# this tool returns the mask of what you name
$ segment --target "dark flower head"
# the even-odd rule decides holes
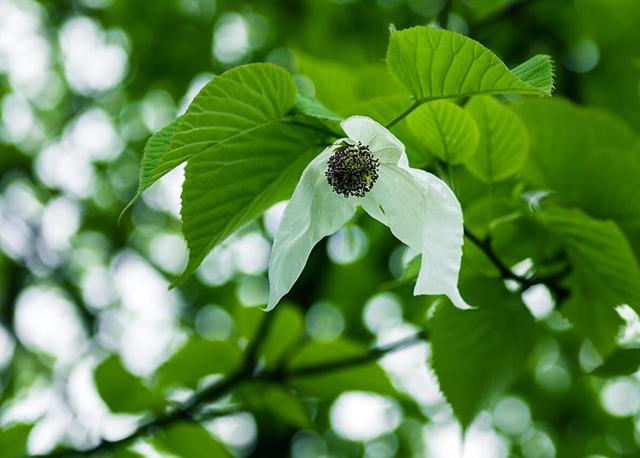
[[[379,161],[372,153],[369,147],[360,143],[354,144],[345,143],[341,144],[329,159],[327,169],[325,173],[328,182],[335,192],[346,197],[364,197],[373,187],[378,178],[378,173]]]

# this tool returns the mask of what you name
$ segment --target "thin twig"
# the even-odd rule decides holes
[[[241,384],[254,381],[274,381],[331,372],[372,362],[387,354],[421,342],[427,337],[424,330],[413,335],[390,344],[372,348],[365,354],[349,358],[336,360],[288,370],[278,370],[260,373],[255,372],[256,363],[255,358],[261,343],[266,336],[272,313],[264,319],[260,329],[247,350],[245,361],[253,361],[253,364],[245,364],[241,370],[221,382],[202,391],[178,408],[139,427],[130,435],[115,441],[104,440],[92,448],[83,450],[65,450],[42,455],[33,456],[30,458],[68,458],[82,456],[89,456],[95,453],[109,450],[127,445],[142,437],[152,435],[159,430],[178,421],[193,421],[195,411],[205,404],[212,402],[224,396]]]

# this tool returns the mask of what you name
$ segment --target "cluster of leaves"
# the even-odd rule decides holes
[[[351,114],[367,115],[386,125],[406,144],[412,166],[434,171],[450,182],[463,204],[468,233],[461,280],[463,294],[478,310],[461,312],[442,302],[428,318],[418,317],[432,348],[432,363],[441,388],[463,426],[468,427],[479,412],[503,394],[528,367],[532,348],[549,330],[548,323],[534,319],[521,299],[521,293],[533,285],[546,285],[554,295],[557,313],[572,323],[572,333],[591,342],[605,362],[593,373],[603,378],[635,373],[640,360],[637,349],[620,347],[618,337],[623,322],[615,308],[623,303],[640,312],[640,188],[637,183],[640,147],[637,133],[613,116],[557,98],[546,99],[554,86],[551,59],[538,55],[511,69],[489,50],[467,37],[443,30],[419,27],[391,33],[386,66],[376,64],[354,70],[302,55],[299,69],[314,81],[315,95],[299,90],[287,70],[270,64],[253,64],[237,67],[214,78],[196,97],[186,113],[152,136],[145,147],[137,196],[171,170],[186,161],[182,200],[182,229],[189,248],[189,264],[174,286],[186,280],[214,247],[276,203],[289,197],[305,165],[328,143],[342,136],[337,121]],[[396,397],[406,411],[422,416],[419,408],[397,391],[374,359],[384,353],[343,337],[325,344],[304,338],[304,318],[298,308],[283,305],[267,318],[258,310],[238,309],[235,334],[225,341],[212,341],[193,335],[147,380],[128,373],[118,356],[110,356],[97,366],[94,377],[100,395],[112,412],[143,415],[142,426],[130,440],[108,445],[114,456],[138,457],[137,452],[123,449],[145,433],[156,448],[178,456],[227,456],[231,454],[198,422],[243,408],[301,430],[325,420],[314,415],[315,407],[348,390],[363,390]],[[0,450],[18,457],[32,426],[18,424],[0,432]],[[186,389],[194,391],[187,402],[174,402],[174,392]],[[512,274],[510,267],[526,261],[532,266],[522,275]],[[409,265],[402,281],[411,282],[414,274]],[[504,279],[518,282],[517,288],[505,288]]]

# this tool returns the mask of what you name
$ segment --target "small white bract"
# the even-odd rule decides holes
[[[463,220],[461,207],[455,195],[443,181],[426,171],[409,167],[404,145],[384,127],[366,116],[353,116],[340,123],[348,138],[339,140],[319,154],[305,169],[283,216],[274,241],[269,268],[270,295],[267,309],[271,310],[291,288],[301,273],[314,246],[323,238],[336,232],[352,218],[359,205],[370,215],[387,226],[398,239],[422,255],[422,262],[413,295],[445,294],[457,308],[466,309],[471,308],[461,296],[457,286],[462,254],[463,234]]]

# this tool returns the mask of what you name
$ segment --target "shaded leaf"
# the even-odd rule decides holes
[[[160,449],[182,458],[224,458],[232,456],[228,450],[202,426],[196,423],[188,423],[182,422],[170,426],[165,430],[159,432],[154,438],[154,444]]]
[[[314,96],[304,93],[297,93],[294,105],[292,108],[291,114],[302,114],[316,118],[337,121],[342,120],[342,117],[330,110],[319,100]]]
[[[346,340],[341,339],[329,342],[310,342],[304,345],[291,359],[288,364],[288,371],[293,374],[290,380],[291,385],[304,393],[326,398],[333,398],[345,391],[352,390],[370,391],[382,394],[393,395],[397,394],[383,369],[375,362],[367,362],[342,368],[327,370],[311,374],[304,374],[305,370],[312,366],[328,364],[334,365],[368,354],[368,349],[360,344]]]
[[[277,366],[282,358],[298,341],[304,332],[304,317],[301,311],[297,307],[287,304],[283,304],[279,306],[277,311],[271,312],[276,314],[262,345],[259,353],[264,362],[266,368],[273,368]]]
[[[442,100],[427,103],[419,107],[408,116],[407,121],[409,127],[416,137],[436,156],[442,160],[451,164],[456,164],[464,161],[474,153],[478,145],[479,139],[479,130],[473,118],[464,110],[455,104],[447,101]]]
[[[594,375],[602,377],[614,377],[631,375],[640,369],[640,348],[624,348],[614,351],[604,362],[604,363],[591,372]]]
[[[613,222],[597,220],[576,209],[549,208],[537,216],[550,230],[558,235],[567,249],[574,272],[572,276],[573,295],[562,311],[587,338],[588,336],[601,353],[606,354],[614,348],[617,334],[622,321],[615,310],[616,305],[627,304],[640,311],[640,267],[630,245],[622,231]]]
[[[114,354],[102,362],[95,368],[94,377],[97,390],[100,396],[112,412],[119,413],[139,413],[147,411],[158,412],[164,408],[165,402],[163,398],[146,387],[141,379],[127,371],[119,357]]]
[[[510,384],[519,374],[530,350],[534,329],[533,319],[519,297],[507,291],[499,280],[478,277],[463,282],[463,293],[469,296],[469,301],[479,308],[463,311],[444,303],[439,306],[428,326],[433,355],[433,367],[439,380],[442,391],[453,408],[454,413],[464,427],[468,426],[479,411],[489,406]]]
[[[523,123],[511,109],[490,96],[473,97],[465,108],[475,120],[479,128],[480,140],[476,153],[465,162],[466,166],[473,175],[485,182],[492,183],[507,179],[520,171],[526,162],[529,148],[528,133]]]
[[[230,374],[239,368],[243,359],[241,350],[235,343],[226,341],[212,341],[192,336],[183,346],[160,367],[156,374],[156,382],[158,387],[163,388],[174,386],[183,386],[195,388],[199,380],[206,376],[217,374]]]
[[[28,438],[34,425],[30,424],[16,423],[3,427],[0,431],[0,453],[3,458],[19,458],[26,455]]]

